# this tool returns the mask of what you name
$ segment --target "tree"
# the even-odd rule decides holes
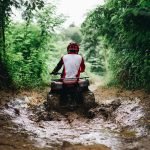
[[[53,56],[55,59],[55,57],[57,50],[56,50],[54,55],[52,52],[54,47],[53,46],[53,40],[56,27],[57,29],[64,21],[64,17],[57,14],[56,13],[56,8],[52,4],[44,6],[39,12],[33,13],[32,18],[31,17],[27,25],[26,22],[22,23],[13,23],[12,21],[6,29],[6,39],[7,37],[6,46],[6,59],[7,67],[9,71],[9,75],[11,76],[13,86],[17,88],[30,88],[39,86],[44,84],[48,82],[50,77],[49,78],[50,61],[54,61]]]
[[[79,43],[81,43],[82,39],[81,31],[80,31],[79,27],[78,27],[73,24],[72,23],[69,27],[62,32],[62,37],[63,35],[64,39],[69,39],[67,40],[73,41]]]
[[[96,47],[102,47],[98,50],[106,49],[108,53],[107,61],[110,67],[108,67],[112,74],[112,82],[117,85],[121,85],[127,88],[150,88],[148,82],[149,84],[150,67],[150,63],[148,59],[150,56],[149,50],[150,28],[149,29],[150,21],[150,1],[140,0],[107,0],[104,6],[99,6],[94,10],[89,13],[86,19],[82,25],[82,31],[84,39],[83,42],[87,49],[86,49],[89,53],[89,58],[94,52],[95,54]],[[104,55],[101,52],[100,55]]]
[[[7,82],[8,85],[10,81],[9,76],[5,63],[5,32],[6,22],[8,19],[11,13],[11,9],[13,5],[14,7],[18,8],[21,8],[22,6],[26,8],[24,12],[24,16],[26,16],[26,19],[29,19],[32,11],[33,10],[39,9],[44,6],[44,4],[43,0],[29,0],[31,1],[25,0],[0,0],[0,84],[4,84],[3,85]]]

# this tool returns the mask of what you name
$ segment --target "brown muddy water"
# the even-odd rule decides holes
[[[111,97],[104,98],[104,100],[98,99],[101,97],[96,97],[98,102],[99,102],[99,106],[91,110],[95,115],[91,120],[79,112],[73,112],[65,111],[61,113],[55,112],[50,112],[52,113],[45,112],[44,108],[41,104],[35,105],[31,105],[31,101],[32,97],[24,96],[15,96],[2,106],[1,104],[0,115],[0,150],[13,150],[17,149],[24,150],[46,150],[51,149],[82,150],[86,149],[101,150],[150,150],[149,133],[149,121],[147,117],[148,104],[143,103],[139,97],[132,97],[132,98],[123,96]]]

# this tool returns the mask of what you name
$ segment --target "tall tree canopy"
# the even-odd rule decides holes
[[[88,16],[82,25],[82,31],[84,39],[83,43],[87,52],[87,56],[90,57],[94,55],[98,52],[101,55],[96,57],[98,58],[101,56],[106,59],[105,64],[109,70],[112,74],[112,78],[113,84],[120,84],[126,87],[131,88],[149,88],[150,76],[150,49],[149,51],[150,43],[150,1],[148,0],[107,0],[104,6],[98,6],[95,10],[90,12]]]

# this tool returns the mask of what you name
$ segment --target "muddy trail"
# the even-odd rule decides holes
[[[116,89],[98,88],[92,87],[96,91],[94,91],[97,103],[99,104],[96,108],[92,109],[93,118],[89,118],[82,114],[83,113],[68,111],[63,111],[62,113],[54,112],[50,113],[46,112],[42,104],[45,99],[46,92],[38,92],[30,91],[26,91],[16,93],[8,92],[1,91],[0,98],[0,150],[48,150],[52,149],[61,150],[108,150],[150,150],[150,138],[149,134],[150,122],[149,114],[150,110],[149,108],[150,104],[150,96],[146,93],[142,91],[125,91]]]

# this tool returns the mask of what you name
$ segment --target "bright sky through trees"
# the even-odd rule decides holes
[[[84,20],[85,16],[89,9],[90,10],[94,8],[98,5],[100,5],[104,4],[104,0],[58,0],[57,7],[59,13],[63,13],[64,15],[69,16],[69,17],[64,25],[64,26],[68,26],[69,24],[74,23],[77,25],[80,25]]]
[[[47,1],[49,3],[55,3],[59,14],[60,13],[61,13],[65,15],[66,16],[68,16],[67,20],[64,24],[64,27],[66,27],[70,25],[72,23],[74,23],[76,25],[80,25],[84,20],[86,16],[86,13],[90,10],[91,10],[97,6],[97,5],[101,5],[104,4],[104,0],[44,0]],[[14,8],[13,7],[13,12],[12,16],[15,21],[21,21],[21,11],[17,10]]]

